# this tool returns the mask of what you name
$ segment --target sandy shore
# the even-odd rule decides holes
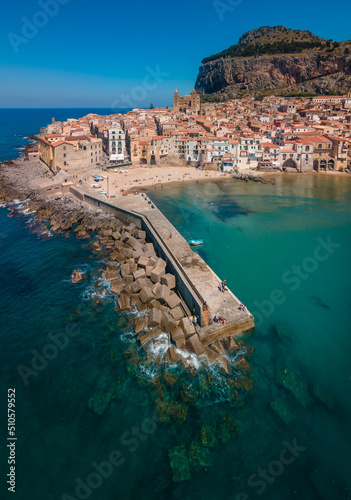
[[[199,182],[211,180],[220,180],[231,179],[231,175],[215,171],[205,171],[199,170],[194,167],[164,166],[144,166],[142,167],[130,167],[127,172],[116,172],[111,168],[108,172],[97,169],[89,171],[83,178],[90,186],[98,184],[101,188],[95,188],[96,191],[100,191],[109,192],[110,197],[114,197],[122,194],[122,192],[129,192],[137,190],[142,190],[174,183],[193,182]],[[96,174],[102,176],[100,182],[96,182],[92,176]]]
[[[120,195],[124,192],[141,191],[149,189],[177,183],[192,182],[203,182],[217,180],[231,180],[232,174],[209,170],[205,171],[188,166],[140,166],[138,167],[128,167],[127,171],[115,169],[109,169],[107,172],[100,169],[94,169],[90,170],[82,177],[88,185],[96,191],[103,191],[109,194],[110,197],[116,197]],[[272,179],[277,176],[288,175],[301,175],[300,173],[294,172],[268,171],[260,171],[245,169],[239,173],[255,175]],[[315,175],[350,176],[350,174],[336,171],[319,172],[319,174],[311,172],[302,173],[304,175]],[[94,180],[93,175],[101,176],[99,181]]]

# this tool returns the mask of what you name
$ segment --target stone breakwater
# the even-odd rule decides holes
[[[146,350],[151,359],[155,357],[155,352],[161,352],[165,342],[164,334],[167,334],[168,344],[166,355],[167,360],[170,364],[178,362],[185,368],[195,370],[194,355],[210,364],[217,363],[225,373],[230,373],[231,369],[225,355],[229,352],[239,351],[240,347],[234,338],[230,336],[215,341],[209,345],[204,345],[199,336],[201,330],[198,325],[194,325],[187,307],[177,290],[175,276],[166,270],[167,264],[162,258],[158,257],[153,244],[146,241],[146,233],[131,224],[116,232],[111,229],[102,231],[92,245],[95,252],[108,252],[108,258],[101,277],[106,277],[110,282],[110,292],[118,296],[117,307],[120,311],[130,312],[133,308],[144,314],[134,318],[135,333],[139,342]],[[245,359],[241,358],[239,365],[242,370],[250,372],[250,368]],[[156,355],[157,361],[163,363],[163,358]],[[152,351],[148,348],[152,345]]]
[[[25,182],[16,168],[14,177],[8,174],[8,168],[12,173],[14,166],[7,166],[1,169],[2,179],[0,198],[10,202],[13,198],[28,199],[28,210],[35,211],[39,219],[50,224],[50,229],[53,233],[73,231],[78,238],[91,238],[93,233],[99,232],[92,244],[93,251],[107,258],[101,276],[109,279],[111,293],[117,296],[117,308],[121,311],[128,312],[138,310],[139,316],[134,319],[135,333],[139,342],[151,356],[150,343],[152,339],[153,353],[157,350],[157,343],[164,344],[166,334],[168,344],[166,358],[169,363],[179,363],[185,368],[194,369],[201,365],[201,361],[219,366],[224,373],[231,373],[231,368],[226,357],[227,353],[239,351],[240,347],[232,335],[253,327],[253,321],[249,317],[235,321],[241,328],[231,331],[232,325],[229,319],[227,328],[222,331],[220,325],[212,324],[211,317],[206,320],[204,329],[192,319],[192,314],[177,287],[177,277],[170,271],[169,262],[159,256],[153,243],[148,241],[147,233],[140,228],[140,224],[124,223],[113,206],[109,206],[109,211],[103,210],[98,205],[92,205],[70,194],[59,194],[48,197],[38,194],[34,188],[35,183]],[[201,258],[189,250],[191,255],[183,256],[180,260],[190,276],[192,269],[198,276],[200,272],[205,272],[205,281],[212,278],[216,289],[218,279],[204,262],[196,262]],[[237,302],[229,302],[234,299],[228,295],[228,315],[234,311],[235,317],[239,314],[230,304],[236,306]],[[241,371],[251,371],[245,359],[241,357],[240,364]],[[174,233],[174,242],[179,250],[182,243],[180,235]],[[164,224],[170,223],[162,215]],[[76,274],[73,281],[79,281]],[[197,265],[188,262],[189,258]],[[216,312],[220,305],[215,304]],[[39,164],[35,173],[39,173]],[[200,311],[206,316],[206,311]],[[168,226],[163,229],[169,231]]]

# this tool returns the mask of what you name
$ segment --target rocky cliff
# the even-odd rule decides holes
[[[300,32],[288,29],[284,40],[284,33],[273,31],[274,35],[268,31],[278,29],[265,27],[247,33],[242,36],[238,44],[218,54],[204,59],[196,81],[195,88],[200,94],[217,94],[224,97],[234,98],[246,95],[266,95],[270,93],[308,92],[323,93],[346,93],[351,86],[351,42],[332,42],[316,37],[309,32]]]

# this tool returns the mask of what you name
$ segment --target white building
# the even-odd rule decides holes
[[[121,159],[120,155],[124,155],[123,160],[126,153],[125,142],[125,134],[120,126],[115,126],[107,129],[107,151],[109,156],[118,154]]]

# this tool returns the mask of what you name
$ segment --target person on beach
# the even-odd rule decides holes
[[[168,238],[170,238],[171,240],[172,236],[172,234],[171,232],[168,236]]]

